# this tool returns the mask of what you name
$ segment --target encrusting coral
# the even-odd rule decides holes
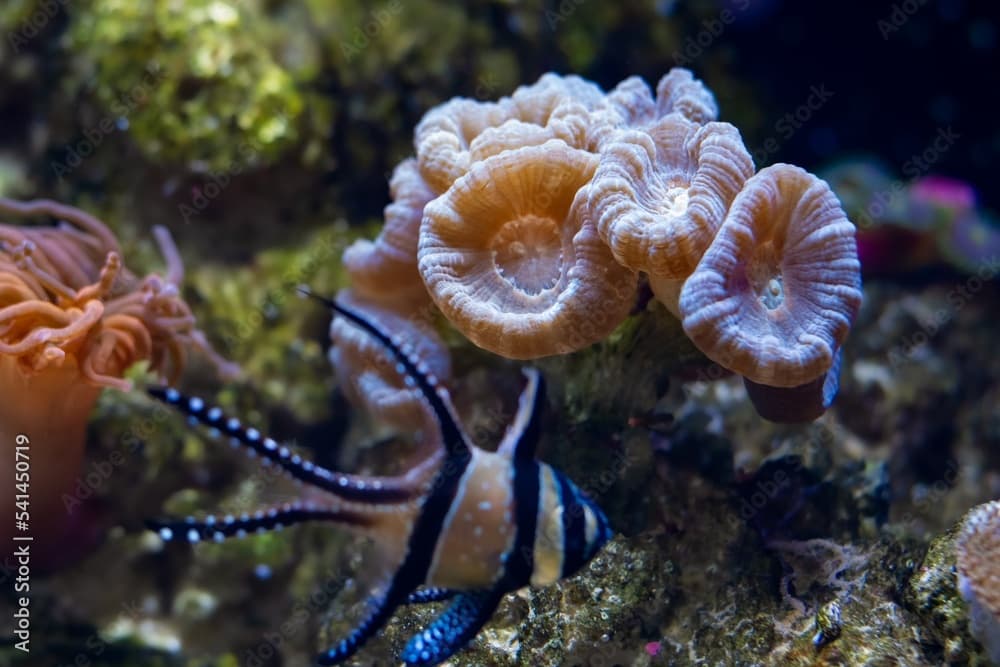
[[[972,633],[984,646],[993,661],[1000,664],[1000,501],[993,501],[974,508],[966,517],[955,544],[959,592],[969,605],[969,623]]]
[[[31,442],[31,530],[41,552],[57,546],[61,536],[77,519],[64,509],[60,495],[72,488],[84,454],[86,422],[102,388],[130,389],[122,374],[139,360],[148,360],[153,371],[175,379],[184,367],[187,346],[200,349],[228,374],[236,369],[216,355],[196,325],[191,311],[177,293],[184,268],[165,228],[155,232],[169,266],[165,278],[152,274],[140,280],[124,266],[120,247],[109,229],[93,216],[74,208],[43,199],[24,203],[0,198],[0,215],[13,218],[47,216],[61,221],[57,227],[24,227],[0,223],[0,391],[0,441],[13,444],[19,435]],[[2,465],[3,476],[13,479],[14,456],[6,456]]]

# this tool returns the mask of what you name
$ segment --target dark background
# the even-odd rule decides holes
[[[800,130],[782,143],[773,160],[797,163],[811,170],[834,159],[851,154],[870,154],[881,158],[894,177],[903,177],[903,164],[932,144],[940,129],[949,127],[960,136],[929,170],[972,182],[986,207],[1000,209],[1000,193],[993,185],[1000,148],[997,104],[1000,64],[997,54],[1000,7],[994,2],[969,2],[961,0],[910,0],[906,2],[857,2],[750,1],[745,12],[736,11],[747,2],[727,0],[737,19],[707,51],[706,60],[716,55],[728,62],[735,77],[751,82],[761,108],[762,121],[755,127],[740,126],[751,149],[775,132],[775,124],[785,114],[805,102],[811,86],[822,84],[835,94]],[[720,99],[723,119],[728,119],[726,101]],[[898,29],[891,19],[905,17]]]
[[[492,43],[515,52],[522,83],[533,83],[544,71],[577,72],[607,88],[636,73],[653,85],[672,65],[685,64],[710,85],[720,102],[722,119],[737,124],[756,157],[770,137],[778,143],[765,162],[790,161],[815,172],[839,158],[860,154],[878,157],[894,178],[904,178],[903,165],[930,146],[940,131],[949,128],[960,138],[932,164],[930,172],[968,180],[988,209],[1000,210],[1000,193],[992,186],[1000,145],[995,91],[1000,83],[1000,7],[988,0],[921,0],[822,2],[799,0],[631,0],[615,5],[615,25],[601,25],[601,16],[611,11],[601,0],[544,0],[542,16],[533,15],[535,28],[525,29],[524,15],[535,12],[531,2],[509,4],[492,0],[472,0],[462,5],[467,14],[492,26]],[[411,149],[407,135],[430,106],[455,95],[492,99],[511,92],[505,88],[482,93],[482,73],[473,70],[474,53],[457,53],[444,80],[414,81],[392,71],[364,86],[347,89],[335,74],[321,76],[315,86],[331,97],[350,102],[332,130],[328,154],[339,156],[340,166],[322,175],[319,182],[341,190],[332,197],[347,207],[350,219],[379,218],[388,197],[386,180],[393,166]],[[61,127],[60,117],[72,113],[56,88],[37,81],[32,87],[0,81],[0,147],[11,146],[23,154],[32,121]],[[67,19],[58,15],[28,49],[41,56],[40,77],[53,80],[71,64],[58,46]],[[834,95],[788,137],[777,123],[807,101],[812,87],[823,87]],[[395,129],[367,118],[382,89],[399,90]],[[575,68],[566,53],[565,36],[578,30],[596,54],[588,65]],[[353,159],[346,144],[351,141],[370,147],[379,155],[371,166]],[[39,188],[50,195],[56,185],[47,169],[38,168]],[[72,132],[52,140],[58,149],[75,138]],[[662,37],[669,30],[680,36],[680,45]],[[101,151],[114,156],[116,143],[108,141]],[[174,165],[150,165],[175,174]],[[693,59],[685,49],[693,44],[699,50]],[[79,102],[88,104],[85,90]]]

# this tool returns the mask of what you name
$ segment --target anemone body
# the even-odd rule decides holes
[[[102,388],[128,390],[132,385],[122,376],[135,361],[149,360],[152,370],[175,379],[184,366],[186,346],[201,348],[228,375],[237,370],[212,351],[185,303],[179,298],[176,286],[184,276],[179,256],[164,229],[154,231],[167,259],[166,279],[154,274],[140,280],[124,267],[118,242],[103,223],[80,210],[46,200],[19,202],[0,198],[0,215],[14,217],[52,217],[59,223],[55,226],[19,226],[0,223],[0,445],[5,452],[0,473],[10,479],[15,465],[13,451],[19,435],[30,442],[31,480],[31,531],[42,552],[56,553],[71,532],[80,504],[72,499],[85,448],[86,423]]]
[[[82,511],[76,487],[80,480],[84,452],[86,424],[102,388],[87,382],[72,358],[65,363],[50,366],[39,372],[25,372],[12,357],[0,355],[0,386],[3,390],[0,406],[0,438],[5,453],[0,462],[0,478],[10,482],[2,487],[14,490],[16,460],[28,461],[29,507],[29,531],[17,533],[14,522],[14,493],[5,493],[2,501],[5,520],[0,537],[8,545],[15,534],[30,535],[43,553],[59,547],[65,533]],[[25,443],[24,459],[15,458],[14,450],[18,443]],[[76,547],[71,542],[64,547]]]

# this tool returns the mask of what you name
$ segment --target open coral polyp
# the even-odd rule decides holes
[[[714,241],[681,291],[679,306],[685,331],[709,358],[752,381],[774,387],[797,387],[817,379],[834,367],[835,357],[861,304],[860,269],[856,251],[854,226],[845,216],[836,196],[824,181],[793,165],[777,164],[762,170],[749,180],[736,198]]]
[[[426,206],[419,253],[420,270],[433,299],[452,324],[479,346],[510,358],[528,359],[579,350],[605,337],[624,319],[634,302],[636,279],[633,271],[616,263],[592,225],[585,222],[586,197],[579,196],[581,187],[590,180],[598,160],[592,153],[572,148],[558,139],[539,146],[506,151],[475,165],[446,192]]]

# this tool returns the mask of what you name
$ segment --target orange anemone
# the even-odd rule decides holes
[[[187,346],[200,349],[228,373],[235,369],[213,352],[177,290],[184,273],[178,253],[165,229],[154,231],[169,266],[165,277],[150,275],[140,280],[124,266],[118,241],[102,222],[83,211],[48,200],[25,202],[0,199],[0,217],[13,218],[48,216],[58,221],[57,226],[21,226],[0,223],[0,443],[11,449],[17,441],[30,442],[31,474],[31,531],[37,543],[56,545],[76,518],[63,504],[63,495],[73,488],[83,459],[86,423],[102,388],[130,389],[130,384],[122,375],[136,361],[149,360],[152,370],[172,380],[183,370]],[[5,479],[14,480],[14,456],[4,455],[0,470]],[[4,499],[5,516],[12,516],[12,495]],[[11,527],[7,521],[2,538],[9,540]]]

